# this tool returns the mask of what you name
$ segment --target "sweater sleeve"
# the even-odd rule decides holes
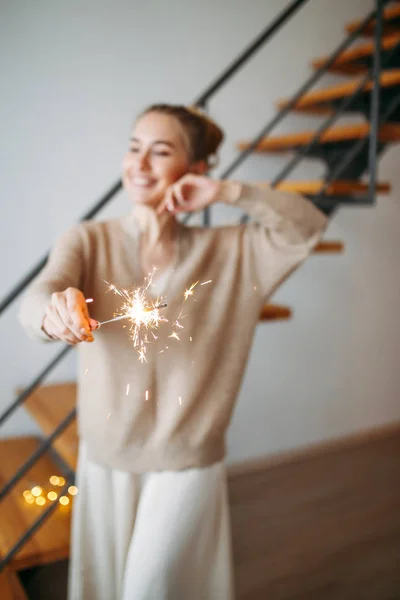
[[[242,183],[235,197],[230,203],[240,208],[256,222],[246,225],[244,238],[246,243],[250,248],[251,258],[254,263],[258,279],[265,296],[269,296],[287,276],[306,259],[320,239],[328,223],[327,217],[309,200],[297,194],[288,193]]]
[[[31,338],[41,341],[53,341],[42,328],[45,312],[53,293],[63,291],[69,287],[82,288],[84,268],[83,261],[82,225],[77,225],[64,234],[55,244],[45,266],[31,284],[23,297],[20,307],[19,318],[21,324]]]

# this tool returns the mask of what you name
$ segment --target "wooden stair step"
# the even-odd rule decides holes
[[[375,44],[371,41],[343,52],[328,68],[327,71],[336,73],[353,75],[365,73],[370,67],[370,61],[366,64],[366,59],[372,59],[374,52]],[[381,42],[381,48],[386,51],[391,50],[400,43],[400,33],[388,35],[383,38]],[[318,69],[324,66],[328,61],[328,57],[322,57],[312,61],[313,68]],[[356,61],[363,61],[359,63]]]
[[[266,321],[287,320],[292,317],[292,312],[290,308],[285,306],[273,304],[266,304],[263,308],[260,314],[260,321]]]
[[[12,572],[11,570],[6,568],[0,574],[0,600],[29,600],[27,595],[16,573]]]
[[[339,196],[364,196],[368,191],[368,183],[361,182],[356,180],[338,180],[329,184],[325,193],[328,195]],[[307,181],[291,180],[285,180],[277,185],[276,189],[284,191],[306,195],[316,195],[322,191],[324,184],[323,180],[311,180]],[[377,184],[377,191],[381,194],[388,194],[391,190],[391,184],[384,182]],[[266,187],[270,184],[263,182],[254,182],[262,187]]]
[[[400,32],[400,27],[398,21],[400,18],[400,5],[393,5],[384,9],[383,14],[383,34],[385,35]],[[374,33],[376,21],[374,18],[360,33],[359,35],[372,36]],[[346,30],[350,33],[354,32],[362,23],[365,18],[364,19],[353,21],[346,25]]]
[[[49,435],[53,432],[56,427],[76,406],[76,382],[42,386],[33,392],[26,401],[24,406],[39,425],[44,434]],[[78,447],[78,441],[76,420],[75,419],[55,441],[53,445],[56,450],[72,470],[76,470]]]
[[[307,131],[290,134],[286,134],[268,137],[260,141],[256,148],[252,151],[260,153],[294,150],[306,145],[311,142],[315,135],[316,131]],[[352,141],[368,137],[370,133],[370,123],[362,123],[358,124],[341,126],[334,126],[327,129],[320,137],[318,145]],[[396,123],[387,123],[380,126],[379,131],[379,140],[383,143],[391,143],[400,142],[400,124]],[[251,141],[242,141],[237,144],[237,148],[242,151],[248,149],[251,145]]]
[[[332,240],[323,240],[316,245],[312,253],[323,254],[333,254],[342,253],[344,250],[344,243],[340,241]]]
[[[27,504],[22,494],[24,490],[31,489],[35,485],[41,485],[44,489],[53,487],[49,483],[50,475],[59,475],[60,471],[48,453],[45,453],[2,501],[0,516],[0,556],[4,557],[11,548],[25,532],[37,519],[48,506],[49,499],[43,507],[35,504]],[[25,544],[19,551],[10,563],[10,569],[16,571],[48,563],[67,558],[69,554],[70,524],[71,504],[64,506],[59,505],[56,510],[41,527]],[[19,437],[0,440],[0,455],[8,458],[0,462],[0,484],[1,488],[14,475],[17,470],[37,449],[40,444],[40,439],[35,437]]]
[[[343,99],[352,95],[360,84],[361,79],[357,78],[350,81],[320,89],[307,93],[299,99],[292,110],[298,111],[315,112],[319,114],[332,109],[330,102]],[[400,69],[391,69],[381,73],[380,78],[380,88],[386,88],[396,87],[400,85]],[[279,109],[285,108],[290,101],[286,99],[281,99],[277,104]],[[364,89],[365,92],[370,92],[374,83],[370,81],[365,84]]]

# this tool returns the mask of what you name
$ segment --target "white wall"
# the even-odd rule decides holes
[[[135,2],[120,0],[112,2],[72,0],[68,2],[14,0],[0,4],[1,185],[2,217],[0,224],[2,246],[0,296],[4,295],[20,275],[26,272],[59,234],[73,222],[117,179],[134,115],[152,101],[190,102],[288,2],[280,0],[186,2],[182,0]],[[400,345],[398,260],[400,256],[397,150],[390,150],[381,163],[381,177],[393,183],[393,195],[380,199],[375,208],[341,208],[331,223],[327,238],[340,238],[347,244],[344,256],[313,257],[278,291],[275,300],[293,306],[296,318],[287,323],[260,325],[229,437],[229,460],[251,457],[305,444],[400,418],[397,392],[400,386],[400,371],[397,367]],[[373,0],[313,0],[212,100],[211,113],[228,132],[221,160],[222,166],[235,156],[234,141],[252,135],[275,113],[274,101],[293,92],[310,73],[309,60],[332,50],[342,39],[344,22],[366,15]],[[26,384],[53,353],[56,347],[40,346],[28,340],[16,321],[16,308],[10,308],[0,321],[1,409],[10,402],[17,387]],[[253,157],[235,175],[243,179],[267,180],[285,163],[283,157]],[[1,432],[5,435],[35,431],[35,426],[21,409]],[[290,115],[276,131],[299,130],[317,123],[319,119]],[[292,174],[293,178],[316,177],[322,173],[322,165],[308,160]],[[74,379],[74,362],[72,357],[52,375],[52,380]],[[101,218],[129,211],[128,201],[122,193]],[[226,212],[217,211],[218,220],[231,218]],[[319,86],[337,80],[330,75]]]

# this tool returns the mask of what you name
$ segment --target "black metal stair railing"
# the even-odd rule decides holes
[[[383,4],[382,0],[376,0],[377,4],[377,13],[375,26],[374,39],[375,43],[374,47],[373,66],[373,77],[374,85],[371,97],[370,124],[369,165],[369,197],[372,203],[375,199],[377,166],[377,158],[379,126],[380,85],[379,87],[381,68],[381,43],[383,27]]]
[[[381,10],[388,0],[377,0],[377,7],[346,40],[331,56],[328,60],[306,83],[281,111],[262,131],[253,142],[224,172],[221,178],[226,178],[233,172],[254,149],[258,144],[280,121],[294,106],[304,93],[311,87],[361,31],[373,18],[377,16],[377,24],[382,18]],[[43,453],[50,447],[52,443],[65,429],[75,416],[75,408],[59,425],[30,458],[17,472],[3,488],[0,493],[0,499],[9,492]],[[286,20],[296,10],[307,0],[299,0],[291,5],[272,25],[267,28],[262,43],[260,38],[228,68],[230,77]],[[65,347],[6,411],[0,418],[0,424],[24,401],[72,347]],[[56,505],[51,505],[21,538],[4,558],[0,562],[0,572],[23,544],[38,528],[53,511]],[[13,291],[6,299],[7,303],[3,302],[0,306],[0,313],[24,289],[46,262],[47,256],[35,268]],[[92,217],[110,200],[121,187],[121,180],[81,219],[84,220]],[[228,77],[224,76],[215,81],[211,86],[209,91],[198,98],[197,103],[204,106],[208,98],[224,84]],[[379,86],[379,77],[380,71],[379,58],[374,61],[374,76],[375,86]],[[371,114],[378,120],[379,113],[378,98],[377,94]],[[380,56],[380,33],[378,24],[376,39],[379,43],[376,53]],[[314,145],[318,138],[329,125],[325,124],[325,129],[317,132],[318,136],[313,141]],[[376,147],[375,156],[371,153],[369,159],[373,161],[374,169],[376,162]],[[377,126],[375,122],[374,131],[377,138]],[[273,185],[277,185],[276,177]],[[359,89],[363,89],[364,82]],[[253,48],[252,52],[248,51]]]

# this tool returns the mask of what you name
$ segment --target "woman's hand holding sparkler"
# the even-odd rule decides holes
[[[240,194],[240,188],[241,184],[235,181],[224,181],[211,179],[205,176],[193,174],[186,174],[180,179],[168,188],[164,199],[156,211],[160,215],[167,211],[174,214],[179,213],[200,211],[216,201],[223,202],[231,202],[236,196]]]
[[[62,292],[53,293],[51,297],[51,301],[47,308],[43,321],[42,327],[46,334],[52,338],[60,340],[72,345],[85,341],[90,342],[94,341],[92,331],[98,328],[98,322],[90,317],[85,297],[81,291],[71,287]]]

